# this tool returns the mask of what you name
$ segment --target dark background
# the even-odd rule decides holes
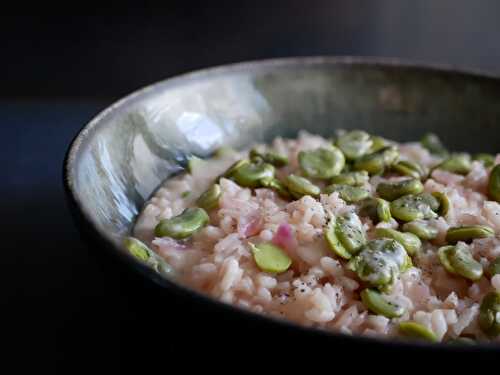
[[[93,369],[122,369],[132,362],[161,364],[167,368],[173,353],[185,351],[206,352],[215,336],[230,337],[234,345],[248,339],[244,334],[226,333],[221,321],[207,319],[204,311],[174,297],[160,299],[141,280],[101,260],[81,242],[64,202],[61,172],[64,153],[72,138],[92,116],[118,98],[144,85],[190,70],[239,61],[288,56],[323,55],[366,55],[400,57],[435,63],[450,63],[500,73],[500,2],[496,1],[289,1],[206,2],[193,3],[177,1],[164,2],[160,9],[144,1],[142,7],[121,5],[106,14],[102,8],[93,9],[98,16],[41,15],[0,17],[1,52],[0,57],[0,133],[3,142],[0,154],[6,173],[0,186],[2,221],[2,291],[0,306],[4,314],[2,335],[9,348],[6,359],[21,353],[30,355],[18,364],[51,365],[54,373],[75,367]],[[161,344],[154,344],[153,337],[162,339]],[[144,355],[155,348],[155,355]]]

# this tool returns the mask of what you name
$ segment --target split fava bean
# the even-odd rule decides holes
[[[232,164],[224,173],[221,177],[229,178],[238,170],[242,167],[250,163],[250,161],[246,159],[241,159]],[[218,177],[217,180],[219,179]]]
[[[141,241],[133,237],[127,237],[124,241],[124,245],[133,256],[141,261],[145,263],[152,268],[158,273],[164,276],[172,276],[174,273],[174,269],[166,262],[161,258],[156,255],[148,246]]]
[[[335,185],[330,185],[324,189],[324,193],[329,194],[334,192],[338,192],[340,198],[349,203],[358,202],[370,196],[370,192],[364,188],[356,186],[345,185],[341,185],[333,184]]]
[[[256,149],[252,149],[249,154],[250,158],[257,158],[261,159],[265,162],[273,165],[277,167],[281,167],[287,165],[289,161],[287,156],[285,155],[274,152],[268,151],[270,152],[260,152]]]
[[[406,195],[391,202],[391,212],[392,216],[399,220],[407,222],[422,219],[429,219],[437,217],[437,215],[432,209],[430,205],[428,200],[422,195]]]
[[[331,184],[337,184],[355,186],[360,186],[365,184],[369,182],[369,174],[365,171],[357,171],[353,172],[345,172],[331,178],[330,181]]]
[[[373,153],[364,155],[358,159],[354,162],[354,169],[360,171],[358,170],[363,170],[367,171],[371,175],[383,173],[385,169],[390,167],[397,162],[399,155],[397,148],[393,146],[387,146]]]
[[[418,163],[410,161],[405,160],[401,160],[392,166],[392,170],[397,173],[402,175],[412,177],[418,179],[422,179],[426,177],[428,173],[426,169]]]
[[[450,243],[455,243],[459,241],[469,241],[478,238],[484,238],[491,237],[495,235],[495,233],[493,229],[487,226],[481,225],[469,225],[471,226],[466,226],[452,227],[448,229],[446,236],[446,241]]]
[[[136,258],[144,262],[145,262],[150,258],[151,254],[152,251],[141,241],[133,237],[127,237],[124,241],[125,246],[131,254],[132,255]]]
[[[500,163],[499,165],[494,166],[490,173],[488,185],[488,191],[489,197],[493,200],[497,202],[500,202]]]
[[[390,204],[385,200],[381,198],[376,198],[370,197],[360,202],[359,211],[362,216],[368,216],[372,221],[376,223],[381,222],[389,222],[392,217],[390,209]]]
[[[480,306],[478,322],[481,329],[484,333],[491,337],[495,337],[500,335],[500,293],[495,291],[496,292],[491,292],[484,296]]]
[[[208,215],[203,208],[186,208],[180,215],[167,219],[162,219],[155,228],[155,236],[160,237],[170,237],[176,239],[183,239],[189,237],[208,223],[209,219]]]
[[[415,255],[421,248],[422,244],[419,238],[415,235],[411,233],[407,233],[388,228],[377,228],[375,231],[375,235],[380,238],[390,238],[395,240],[401,244],[405,249],[409,255]]]
[[[438,215],[442,216],[446,216],[448,212],[451,205],[451,203],[449,199],[445,193],[441,192],[433,192],[432,195],[435,199],[436,198],[439,203],[439,208],[433,211],[437,211]]]
[[[437,342],[439,341],[435,333],[430,330],[424,326],[418,323],[410,321],[406,321],[399,324],[399,331],[405,336],[410,338],[432,342]]]
[[[361,280],[366,282],[372,286],[380,289],[384,289],[393,284],[396,278],[411,265],[411,261],[402,245],[393,239],[382,238],[369,241],[363,246],[358,254],[349,261],[347,267],[356,273]]]
[[[322,179],[328,179],[340,173],[345,165],[345,158],[343,153],[337,148],[332,146],[330,149],[320,148],[313,150],[299,152],[298,156],[299,164],[302,170],[307,177]]]
[[[364,233],[363,225],[358,217],[355,213],[351,212],[337,217],[332,216],[328,225],[325,230],[325,238],[331,250],[337,255],[345,259],[350,259],[352,255],[357,253],[366,242],[365,231]]]
[[[448,152],[437,135],[432,133],[426,133],[422,138],[420,142],[422,146],[428,150],[431,154],[441,157],[446,157],[448,154]]]
[[[272,273],[281,273],[286,271],[290,266],[292,262],[291,258],[279,247],[275,245],[268,243],[263,243],[255,245],[249,242],[251,248],[254,259],[257,265],[262,271]]]
[[[442,265],[449,273],[458,275],[473,281],[479,280],[483,274],[483,266],[473,258],[467,245],[459,243],[455,246],[445,246],[438,249],[438,257]]]
[[[379,183],[376,190],[380,197],[389,201],[392,201],[404,195],[413,194],[418,194],[422,192],[424,188],[420,180],[418,179],[409,179],[400,181],[392,182],[383,182]]]
[[[372,144],[372,145],[368,153],[371,153],[376,152],[385,147],[389,146],[389,142],[385,139],[383,137],[377,136],[371,136]]]
[[[368,288],[363,290],[360,294],[361,299],[366,308],[375,314],[382,315],[388,318],[394,318],[402,316],[405,313],[406,309],[402,306],[398,304],[387,299],[387,297],[375,289]]]
[[[208,189],[197,199],[196,204],[200,207],[208,211],[213,209],[218,206],[219,199],[221,195],[221,189],[218,184],[214,184]]]
[[[418,237],[422,240],[431,240],[436,238],[438,234],[438,230],[430,225],[425,221],[419,220],[408,222],[402,226],[402,231],[412,233]]]
[[[283,183],[288,189],[292,195],[294,197],[298,199],[305,195],[310,195],[314,197],[319,196],[321,189],[306,178],[292,174],[289,174],[283,181]]]
[[[238,168],[232,173],[231,178],[239,185],[244,187],[255,188],[262,186],[262,181],[265,179],[271,179],[274,177],[275,169],[271,164],[265,163],[247,163]]]
[[[369,152],[373,144],[373,141],[369,134],[363,131],[358,130],[354,130],[343,134],[338,137],[336,144],[344,154],[348,160],[354,160],[360,157]]]
[[[452,155],[447,159],[437,166],[436,169],[441,169],[453,173],[458,174],[465,175],[469,173],[472,167],[471,158],[469,154],[463,153],[458,153]]]

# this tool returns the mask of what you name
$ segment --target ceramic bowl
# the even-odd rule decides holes
[[[460,71],[445,67],[431,67],[391,60],[323,57],[282,59],[244,63],[209,69],[172,78],[141,89],[110,106],[85,125],[70,146],[64,166],[64,181],[71,209],[81,232],[99,254],[110,254],[114,261],[123,263],[126,268],[138,271],[147,279],[159,285],[158,293],[174,293],[231,316],[245,324],[257,324],[262,329],[272,330],[276,338],[283,334],[341,343],[344,348],[367,346],[372,350],[434,350],[434,345],[348,336],[300,327],[293,324],[263,317],[223,304],[158,275],[129,256],[122,244],[143,204],[163,180],[181,171],[190,155],[206,156],[222,144],[239,148],[277,136],[294,137],[300,129],[330,137],[336,129],[361,129],[400,141],[416,140],[428,130],[437,133],[451,149],[459,150],[496,152],[500,119],[500,80],[485,74]],[[490,346],[477,346],[466,350],[488,351]],[[440,351],[457,349],[441,345]]]

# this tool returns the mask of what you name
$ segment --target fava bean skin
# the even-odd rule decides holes
[[[399,220],[407,222],[416,220],[425,219],[429,219],[437,217],[437,215],[426,200],[424,196],[420,195],[413,195],[409,194],[399,198],[391,202],[391,212],[392,216]]]
[[[267,163],[268,163],[277,167],[281,167],[287,165],[289,161],[287,156],[274,152],[260,152],[256,149],[252,149],[249,154],[250,158],[257,158],[262,160]]]
[[[458,174],[465,175],[469,173],[472,167],[471,159],[469,154],[464,153],[461,153],[452,155],[435,168],[440,169],[453,173]]]
[[[448,156],[448,152],[437,135],[432,133],[426,133],[422,138],[420,142],[423,147],[427,149],[430,153],[440,157],[444,157]]]

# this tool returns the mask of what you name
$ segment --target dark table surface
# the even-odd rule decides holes
[[[0,336],[10,346],[2,359],[22,358],[16,365],[51,365],[54,374],[73,367],[104,370],[117,370],[128,367],[130,362],[168,364],[173,353],[190,350],[199,355],[209,349],[214,337],[224,336],[229,342],[225,350],[238,348],[251,333],[229,332],[223,319],[203,319],[206,313],[177,298],[159,299],[153,287],[122,269],[101,261],[98,251],[90,251],[81,240],[68,211],[63,194],[62,165],[65,152],[72,138],[92,116],[118,98],[146,84],[190,70],[237,61],[299,55],[366,55],[399,57],[431,62],[456,64],[500,72],[498,1],[469,2],[465,0],[379,1],[375,2],[323,0],[306,6],[304,1],[290,0],[285,2],[241,2],[215,6],[211,3],[193,6],[181,1],[166,2],[162,11],[146,6],[131,10],[125,15],[110,17],[100,13],[95,16],[43,16],[3,17],[0,28],[4,35],[0,65],[0,135],[3,142],[0,153],[6,172],[0,187],[1,198],[2,256],[0,316],[4,318]],[[153,336],[162,339],[160,344],[152,342]]]

